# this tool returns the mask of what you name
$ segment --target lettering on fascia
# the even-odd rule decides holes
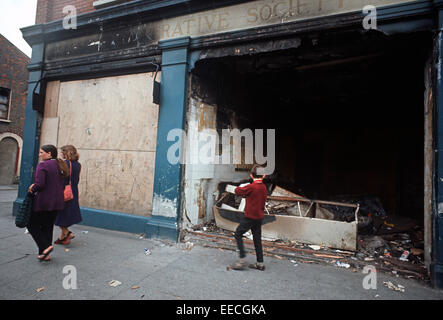
[[[410,2],[414,0],[261,0],[222,8],[195,14],[186,15],[181,17],[168,19],[156,23],[157,32],[160,40],[180,37],[185,36],[196,36],[243,29],[266,25],[275,24],[316,17],[340,13],[356,11],[361,11],[366,5],[380,6],[399,3]]]
[[[230,26],[228,20],[229,12],[224,12],[222,13],[213,13],[192,18],[188,18],[184,20],[173,23],[166,23],[162,25],[162,34],[161,38],[163,39],[180,37],[181,36],[190,35],[195,33],[199,34],[203,34],[228,30]]]

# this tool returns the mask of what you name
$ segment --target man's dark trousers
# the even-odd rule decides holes
[[[253,240],[256,252],[257,262],[263,263],[263,253],[261,237],[262,232],[261,228],[263,219],[251,219],[243,216],[240,223],[235,232],[235,240],[236,238],[238,248],[240,252],[240,258],[245,258],[246,255],[242,238],[243,234],[250,230],[251,230],[253,236]]]

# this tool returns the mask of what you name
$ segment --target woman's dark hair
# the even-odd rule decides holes
[[[52,158],[53,159],[57,159],[58,152],[56,147],[53,145],[44,145],[39,148],[41,149],[47,153],[50,153]]]
[[[57,157],[58,153],[57,148],[53,145],[44,145],[39,148],[41,149],[47,153],[49,153],[51,154],[51,158],[57,160],[58,166],[60,170],[60,172],[63,178],[65,178],[69,177],[70,173],[69,167],[67,165],[62,159],[58,159]]]

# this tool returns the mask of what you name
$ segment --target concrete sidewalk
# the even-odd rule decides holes
[[[266,271],[262,272],[254,270],[240,271],[227,271],[226,266],[232,263],[237,257],[236,252],[195,246],[187,250],[185,244],[146,239],[137,235],[100,229],[79,225],[72,228],[77,237],[67,246],[55,246],[51,262],[40,262],[36,259],[37,248],[30,235],[15,226],[12,211],[12,203],[18,191],[14,189],[0,189],[0,299],[9,300],[35,299],[40,300],[94,300],[98,299],[139,300],[279,300],[320,299],[367,300],[396,299],[443,300],[443,292],[425,286],[417,281],[400,278],[377,272],[377,289],[364,289],[362,284],[366,274],[336,267],[299,263],[295,264],[291,261],[265,257]],[[398,292],[388,288],[383,283],[388,281],[404,286],[404,292]],[[75,272],[77,289],[65,289],[64,285],[72,285]],[[122,283],[114,287],[109,284],[113,279]],[[58,236],[59,229],[55,228],[54,239]],[[250,262],[254,261],[255,256],[247,256]],[[144,248],[150,249],[150,255],[145,254]]]

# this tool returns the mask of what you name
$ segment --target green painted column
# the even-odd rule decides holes
[[[176,141],[168,141],[168,135],[173,129],[185,130],[185,124],[188,70],[188,48],[190,41],[189,37],[158,42],[162,51],[161,97],[159,109],[154,183],[153,206],[152,216],[147,224],[146,232],[147,237],[168,238],[177,241],[179,233],[179,226],[182,198],[182,163],[171,163],[168,159],[168,150]]]
[[[42,116],[36,111],[32,109],[33,92],[38,82],[41,78],[43,73],[42,69],[44,57],[44,52],[45,44],[43,43],[32,44],[32,55],[30,63],[27,67],[29,71],[28,89],[27,94],[25,117],[25,124],[23,136],[23,143],[21,163],[18,197],[13,205],[13,215],[16,215],[18,208],[23,201],[26,195],[28,187],[33,183],[33,174],[38,161],[38,157],[40,141],[40,135]],[[41,85],[39,84],[35,92],[40,94]]]

